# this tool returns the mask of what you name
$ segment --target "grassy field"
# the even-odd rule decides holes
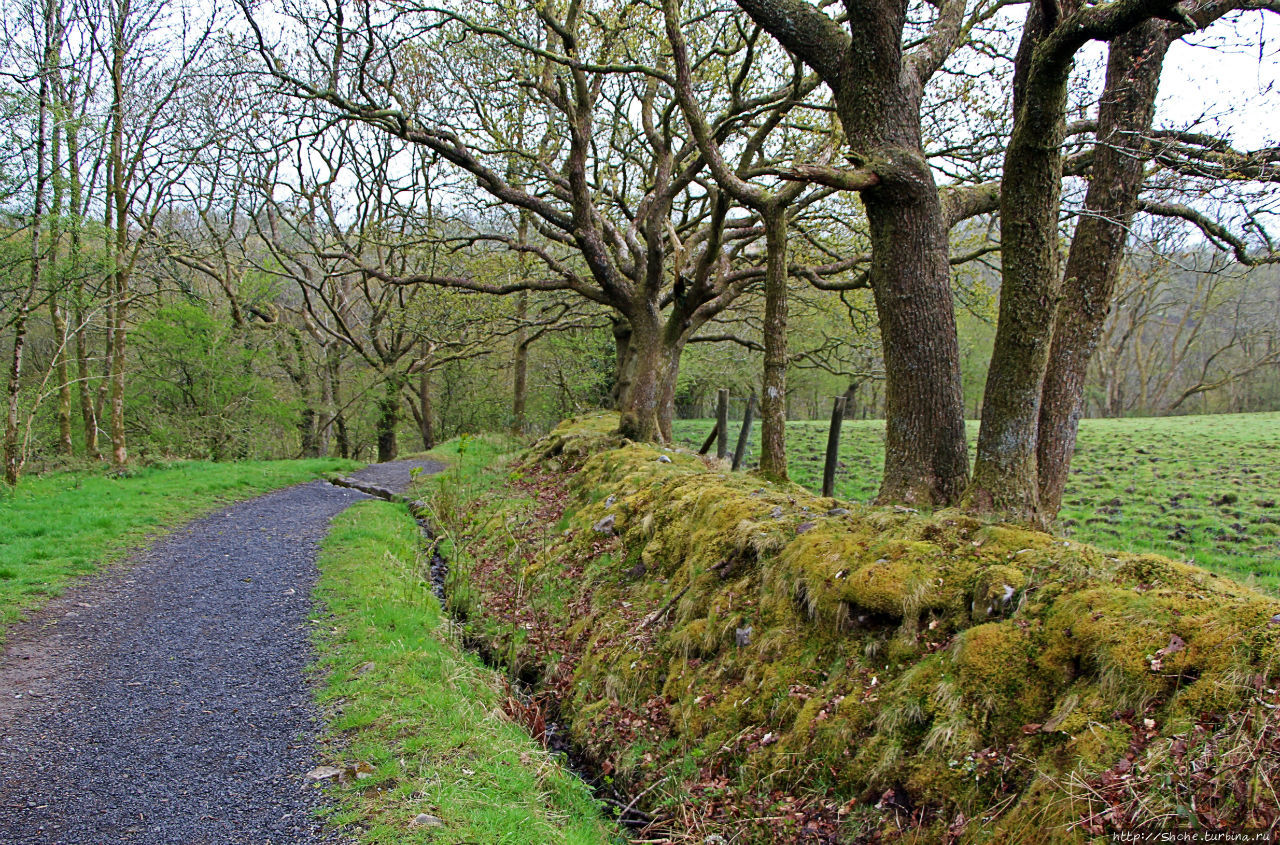
[[[375,501],[359,503],[336,518],[319,560],[321,576],[316,595],[328,612],[318,616],[320,665],[327,678],[320,696],[329,713],[327,741],[332,762],[347,775],[331,794],[340,804],[332,820],[349,826],[363,843],[506,843],[521,845],[605,843],[615,841],[588,790],[503,713],[504,690],[496,674],[464,651],[424,578],[419,530],[404,506]],[[421,815],[432,818],[429,824],[413,824]]]
[[[1190,561],[1273,592],[1280,592],[1280,413],[1082,421],[1076,454],[1056,532],[1105,548],[1128,551],[1152,551]],[[883,460],[883,422],[853,421],[844,424],[836,492],[839,498],[865,502],[875,497]],[[791,422],[787,428],[791,478],[809,489],[820,489],[827,422]],[[709,420],[683,420],[675,424],[676,439],[697,449],[714,422]],[[976,422],[968,427],[971,450],[977,437]],[[752,450],[759,449],[758,423],[752,439]]]
[[[60,472],[24,479],[16,489],[0,488],[0,643],[5,627],[26,611],[37,607],[62,590],[69,578],[93,572],[104,564],[120,558],[148,537],[228,503],[312,479],[324,473],[354,468],[359,465],[350,461],[323,459],[315,460],[226,463],[186,462],[164,467],[144,468],[124,477],[112,477],[99,472]]]

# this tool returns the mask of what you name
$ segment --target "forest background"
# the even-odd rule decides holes
[[[730,389],[737,418],[753,393],[763,400],[762,470],[787,475],[781,421],[824,418],[840,394],[850,419],[890,418],[882,501],[952,502],[970,480],[962,417],[983,420],[969,501],[1044,521],[1056,514],[1041,435],[1040,494],[1035,494],[1036,413],[1064,359],[1085,361],[1060,419],[1280,410],[1280,278],[1270,233],[1276,218],[1275,65],[1265,3],[1022,5],[997,1],[869,5],[830,16],[805,3],[525,4],[185,4],[171,0],[34,0],[5,6],[2,104],[10,131],[0,150],[0,333],[7,356],[6,477],[88,461],[273,458],[329,455],[381,461],[461,432],[498,429],[535,433],[582,409],[617,406],[635,436],[672,439],[672,419],[711,416],[718,388]],[[861,71],[823,66],[822,37],[858,60],[860,38],[895,45],[873,60],[908,92],[841,83]],[[856,125],[853,91],[908,109],[900,127]],[[772,15],[793,7],[819,34],[780,31]],[[918,422],[944,405],[949,417],[901,438],[893,419]],[[1019,455],[997,453],[1000,430],[1021,444]],[[1046,59],[1071,26],[1085,33]],[[911,160],[897,188],[895,149]],[[1175,88],[1159,92],[1165,54]],[[921,468],[912,455],[950,453]],[[924,240],[902,235],[921,219]],[[1002,244],[1001,231],[1034,233]],[[1080,349],[1049,348],[1078,336]]]

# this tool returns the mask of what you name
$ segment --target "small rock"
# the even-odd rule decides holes
[[[594,524],[593,530],[598,533],[611,535],[615,533],[614,531],[616,520],[616,515],[610,514],[604,517]]]
[[[340,769],[332,766],[318,766],[307,773],[307,777],[313,780],[325,780],[338,777],[343,773]]]
[[[783,515],[783,510],[781,506],[776,506],[771,510],[770,516],[775,519],[780,519]]]
[[[616,500],[616,495],[610,494],[604,502],[604,508],[611,508],[614,504]]]
[[[831,517],[842,516],[851,513],[848,509],[841,507],[834,507],[827,511],[827,516]]]
[[[362,676],[376,668],[376,664],[372,660],[359,665],[353,670],[353,674],[357,676]]]
[[[671,458],[665,455],[660,455],[656,458],[657,462],[670,464],[672,462]]]
[[[444,821],[438,817],[424,813],[417,816],[411,821],[411,826],[424,827],[445,827]]]
[[[801,534],[805,533],[815,527],[815,523],[810,521],[808,522],[804,522],[797,526],[796,531],[797,534]]]
[[[752,626],[748,626],[735,629],[735,639],[737,647],[744,647],[749,645],[752,633]]]

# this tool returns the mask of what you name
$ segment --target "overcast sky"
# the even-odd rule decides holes
[[[1249,149],[1280,144],[1280,15],[1256,12],[1242,16],[1239,20],[1220,22],[1208,31],[1177,42],[1170,51],[1162,77],[1159,113],[1165,126],[1195,123],[1202,131],[1216,132],[1225,129],[1238,148]]]

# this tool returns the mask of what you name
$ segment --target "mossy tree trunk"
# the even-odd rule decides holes
[[[664,348],[660,318],[655,308],[650,313],[629,319],[631,331],[628,339],[626,364],[630,371],[630,380],[620,398],[619,410],[621,414],[620,433],[633,441],[656,441],[661,437],[658,418],[665,377],[668,371],[670,356]]]
[[[418,403],[417,410],[419,431],[424,449],[429,450],[434,448],[436,444],[432,390],[431,369],[429,365],[424,365],[419,374],[418,387]],[[524,430],[522,425],[518,431]]]
[[[876,502],[939,506],[953,503],[963,491],[968,475],[958,343],[950,286],[946,235],[936,190],[926,163],[919,157],[916,180],[863,195],[872,235],[871,282],[880,325],[885,374],[886,448],[883,481]]]
[[[1061,146],[1064,134],[1070,60],[1037,58],[1037,49],[1054,22],[1046,20],[1039,3],[1030,5],[1015,63],[1014,98],[1014,124],[1004,161],[1001,200],[1002,279],[997,330],[985,389],[974,476],[966,498],[976,510],[1004,512],[1020,520],[1040,522],[1036,448],[1041,392],[1058,298],[1060,277],[1058,220],[1062,174]]]
[[[765,304],[763,330],[764,350],[761,413],[762,434],[760,470],[767,478],[783,481],[788,479],[786,445],[786,373],[788,361],[787,328],[788,305],[787,298],[787,236],[788,216],[785,208],[770,208],[763,212],[766,240]]]
[[[904,61],[902,41],[908,5],[900,0],[869,0],[846,3],[849,30],[806,0],[738,0],[738,5],[763,28],[815,70],[832,89],[848,146],[846,157],[856,170],[828,176],[834,186],[860,191],[871,229],[872,257],[870,276],[880,323],[886,374],[886,447],[884,475],[878,501],[941,505],[954,501],[964,488],[968,473],[959,360],[947,248],[947,225],[936,185],[921,144],[920,113],[924,85],[954,48],[964,4],[945,3],[927,49]]]
[[[621,409],[623,396],[629,391],[633,367],[630,344],[631,328],[628,322],[619,316],[612,319],[612,334],[614,339],[615,353],[614,375],[610,393],[612,407],[617,410]]]
[[[322,395],[321,404],[323,416],[321,426],[325,455],[330,454],[331,441],[340,441],[340,457],[348,457],[348,446],[346,441],[345,426],[339,400],[341,384],[341,353],[336,342],[326,341],[323,352]]]
[[[398,452],[397,435],[401,412],[401,395],[405,382],[405,375],[393,372],[385,376],[383,396],[377,401],[378,414],[376,429],[378,462],[394,461]]]
[[[997,330],[984,396],[982,419],[972,484],[965,494],[966,505],[974,510],[996,512],[1037,525],[1045,525],[1046,517],[1041,505],[1037,457],[1041,400],[1061,286],[1058,227],[1068,82],[1075,53],[1090,40],[1114,39],[1155,15],[1169,14],[1175,3],[1158,0],[1121,0],[1092,7],[1075,1],[1061,6],[1046,1],[1030,5],[1015,62],[1013,100],[1014,122],[1004,161],[1001,196],[1002,282]]]
[[[520,435],[524,434],[527,424],[528,371],[529,341],[526,325],[528,317],[528,291],[521,291],[517,296],[517,316],[518,325],[514,339],[512,368],[513,388],[512,428],[515,434]]]
[[[1129,230],[1141,192],[1145,163],[1140,137],[1152,126],[1162,64],[1173,38],[1168,22],[1151,20],[1112,40],[1098,118],[1097,141],[1084,208],[1067,256],[1062,300],[1054,330],[1041,402],[1037,447],[1037,465],[1040,510],[1048,521],[1059,511],[1075,445],[1088,368],[1106,321]]]

